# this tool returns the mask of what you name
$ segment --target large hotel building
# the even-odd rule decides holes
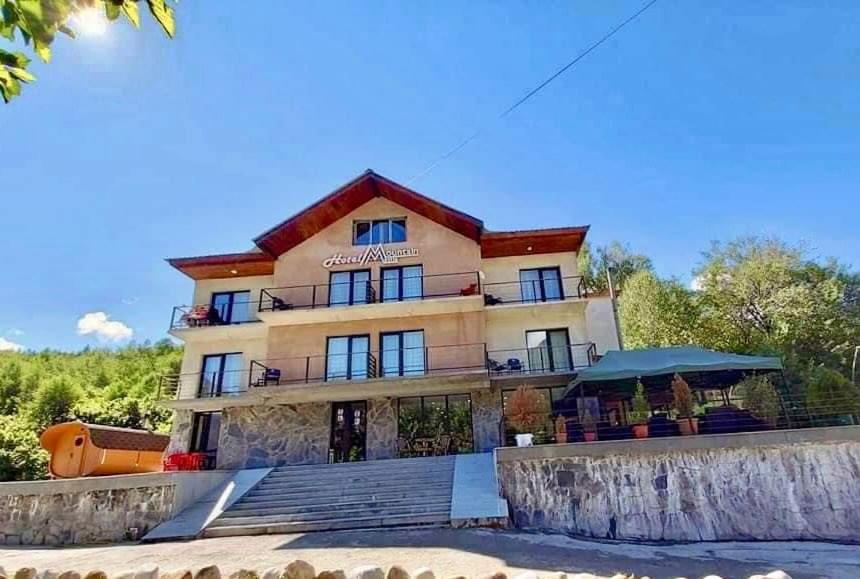
[[[186,343],[181,373],[163,381],[163,399],[175,412],[171,451],[206,453],[210,467],[237,468],[366,460],[487,451],[510,442],[512,431],[505,423],[505,400],[521,385],[538,390],[547,408],[548,423],[543,430],[551,437],[553,417],[577,410],[566,407],[561,395],[575,373],[618,344],[613,304],[608,296],[589,295],[577,269],[577,256],[588,227],[509,231],[488,231],[483,222],[369,171],[254,239],[256,249],[241,253],[170,259],[170,264],[195,281],[192,305],[175,308],[170,333]]]

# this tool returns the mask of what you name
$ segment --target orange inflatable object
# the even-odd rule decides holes
[[[51,454],[49,469],[53,476],[59,478],[69,478],[155,472],[163,470],[163,456],[169,442],[169,436],[147,431],[90,424],[75,421],[52,425],[40,435],[40,445]]]

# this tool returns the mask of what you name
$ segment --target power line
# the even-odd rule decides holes
[[[633,14],[613,28],[606,34],[583,51],[574,58],[500,114],[494,121],[495,122],[503,119],[534,96],[544,88],[613,36],[627,25],[635,20],[654,5],[659,0],[651,0]],[[483,133],[487,127],[485,126],[477,130],[453,148],[434,161],[424,170],[410,179],[409,183],[418,180],[427,174],[440,164],[465,147]]]

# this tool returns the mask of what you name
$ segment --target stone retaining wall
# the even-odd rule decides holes
[[[778,540],[827,540],[860,543],[860,427],[839,427],[791,431],[574,444],[496,450],[501,485],[512,510],[514,523],[520,527],[559,531],[588,537],[652,541]]]
[[[47,481],[0,483],[0,545],[51,545],[114,542],[138,538],[165,520],[171,518],[226,479],[228,471],[212,472],[179,472],[144,474]]]

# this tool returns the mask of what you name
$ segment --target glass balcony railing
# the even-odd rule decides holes
[[[206,304],[186,306],[177,306],[173,308],[170,325],[170,330],[205,327],[235,325],[255,322],[259,321],[256,316],[256,303],[247,302],[235,302],[228,307],[220,304]]]
[[[590,366],[594,363],[596,356],[596,347],[593,342],[568,344],[520,348],[516,349],[491,350],[487,351],[487,369],[492,377],[511,375],[557,373],[572,373],[581,368]]]
[[[587,287],[582,276],[573,276],[571,277],[547,277],[543,279],[534,279],[505,282],[490,282],[484,284],[483,291],[486,305],[491,306],[506,304],[535,304],[584,298],[588,297]]]

